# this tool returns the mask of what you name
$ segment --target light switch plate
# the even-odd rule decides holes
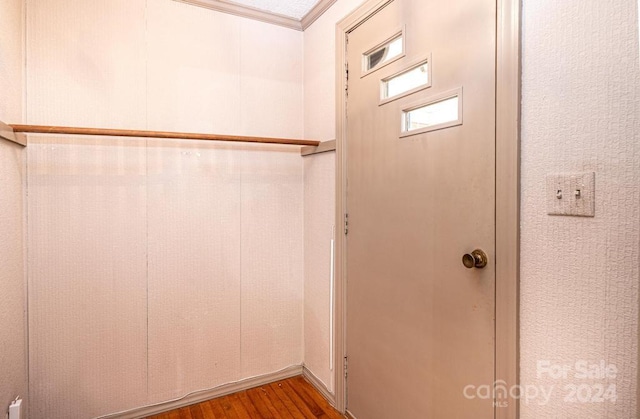
[[[548,175],[546,179],[547,211],[549,215],[562,215],[591,217],[595,217],[595,172],[588,172],[586,173],[576,173],[556,174]]]

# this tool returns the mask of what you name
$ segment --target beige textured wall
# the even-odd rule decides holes
[[[240,379],[303,363],[303,164],[298,147],[235,145],[197,142],[118,140],[33,136],[28,150],[29,172],[30,359],[34,418],[90,417],[158,402]],[[302,33],[167,0],[102,1],[70,0],[47,2],[28,0],[27,77],[27,113],[28,123],[296,137],[303,136]]]
[[[0,412],[4,412],[12,400],[19,395],[27,402],[26,342],[26,309],[23,240],[23,187],[25,172],[24,151],[22,147],[0,139],[0,289],[2,289],[2,301],[0,305],[0,323],[2,330],[0,341]],[[22,121],[22,113],[23,15],[22,0],[0,0],[0,121],[7,123],[18,123]]]
[[[613,418],[636,418],[638,301],[640,222],[640,73],[638,57],[638,29],[637,2],[633,0],[595,1],[570,0],[561,1],[524,1],[523,44],[522,174],[521,352],[522,384],[557,388],[549,403],[540,406],[537,401],[522,406],[522,419],[548,417]],[[596,171],[596,218],[548,217],[545,210],[545,175],[550,173]],[[617,403],[563,402],[567,392],[563,387],[572,384],[616,384]],[[616,379],[588,381],[575,378],[575,363],[582,360],[616,365],[618,373]],[[544,361],[573,367],[566,380],[553,378],[546,374],[538,377],[537,362]]]

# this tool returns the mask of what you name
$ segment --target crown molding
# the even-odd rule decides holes
[[[296,30],[302,31],[302,25],[300,20],[277,14],[268,12],[251,7],[225,2],[218,0],[173,0],[180,2],[221,12],[268,23]]]
[[[300,31],[304,31],[338,0],[320,0],[302,19],[298,19],[266,11],[251,7],[220,0],[173,0],[183,3],[237,16],[272,24]]]
[[[310,26],[330,8],[337,0],[320,0],[301,20],[301,24],[303,32]]]

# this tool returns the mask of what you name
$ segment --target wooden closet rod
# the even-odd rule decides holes
[[[307,140],[263,137],[239,136],[210,134],[188,133],[156,131],[131,130],[113,129],[87,128],[32,125],[10,125],[15,133],[30,133],[74,135],[103,136],[128,137],[173,139],[220,141],[257,143],[280,144],[303,146],[318,146],[320,142],[313,140]]]

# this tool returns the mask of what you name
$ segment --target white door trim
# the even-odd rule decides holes
[[[521,8],[519,0],[497,0],[496,91],[496,315],[495,377],[509,387],[519,384],[519,243],[520,151],[520,40]],[[346,123],[346,45],[347,35],[374,13],[394,0],[368,0],[336,25],[336,225],[342,233],[336,239],[335,349],[336,360],[345,359],[346,347],[346,260],[345,223],[346,203]],[[336,362],[335,386],[336,408],[345,413],[346,398],[345,362]],[[495,409],[495,419],[515,419],[519,417],[519,405],[517,400],[508,400],[508,406]]]

